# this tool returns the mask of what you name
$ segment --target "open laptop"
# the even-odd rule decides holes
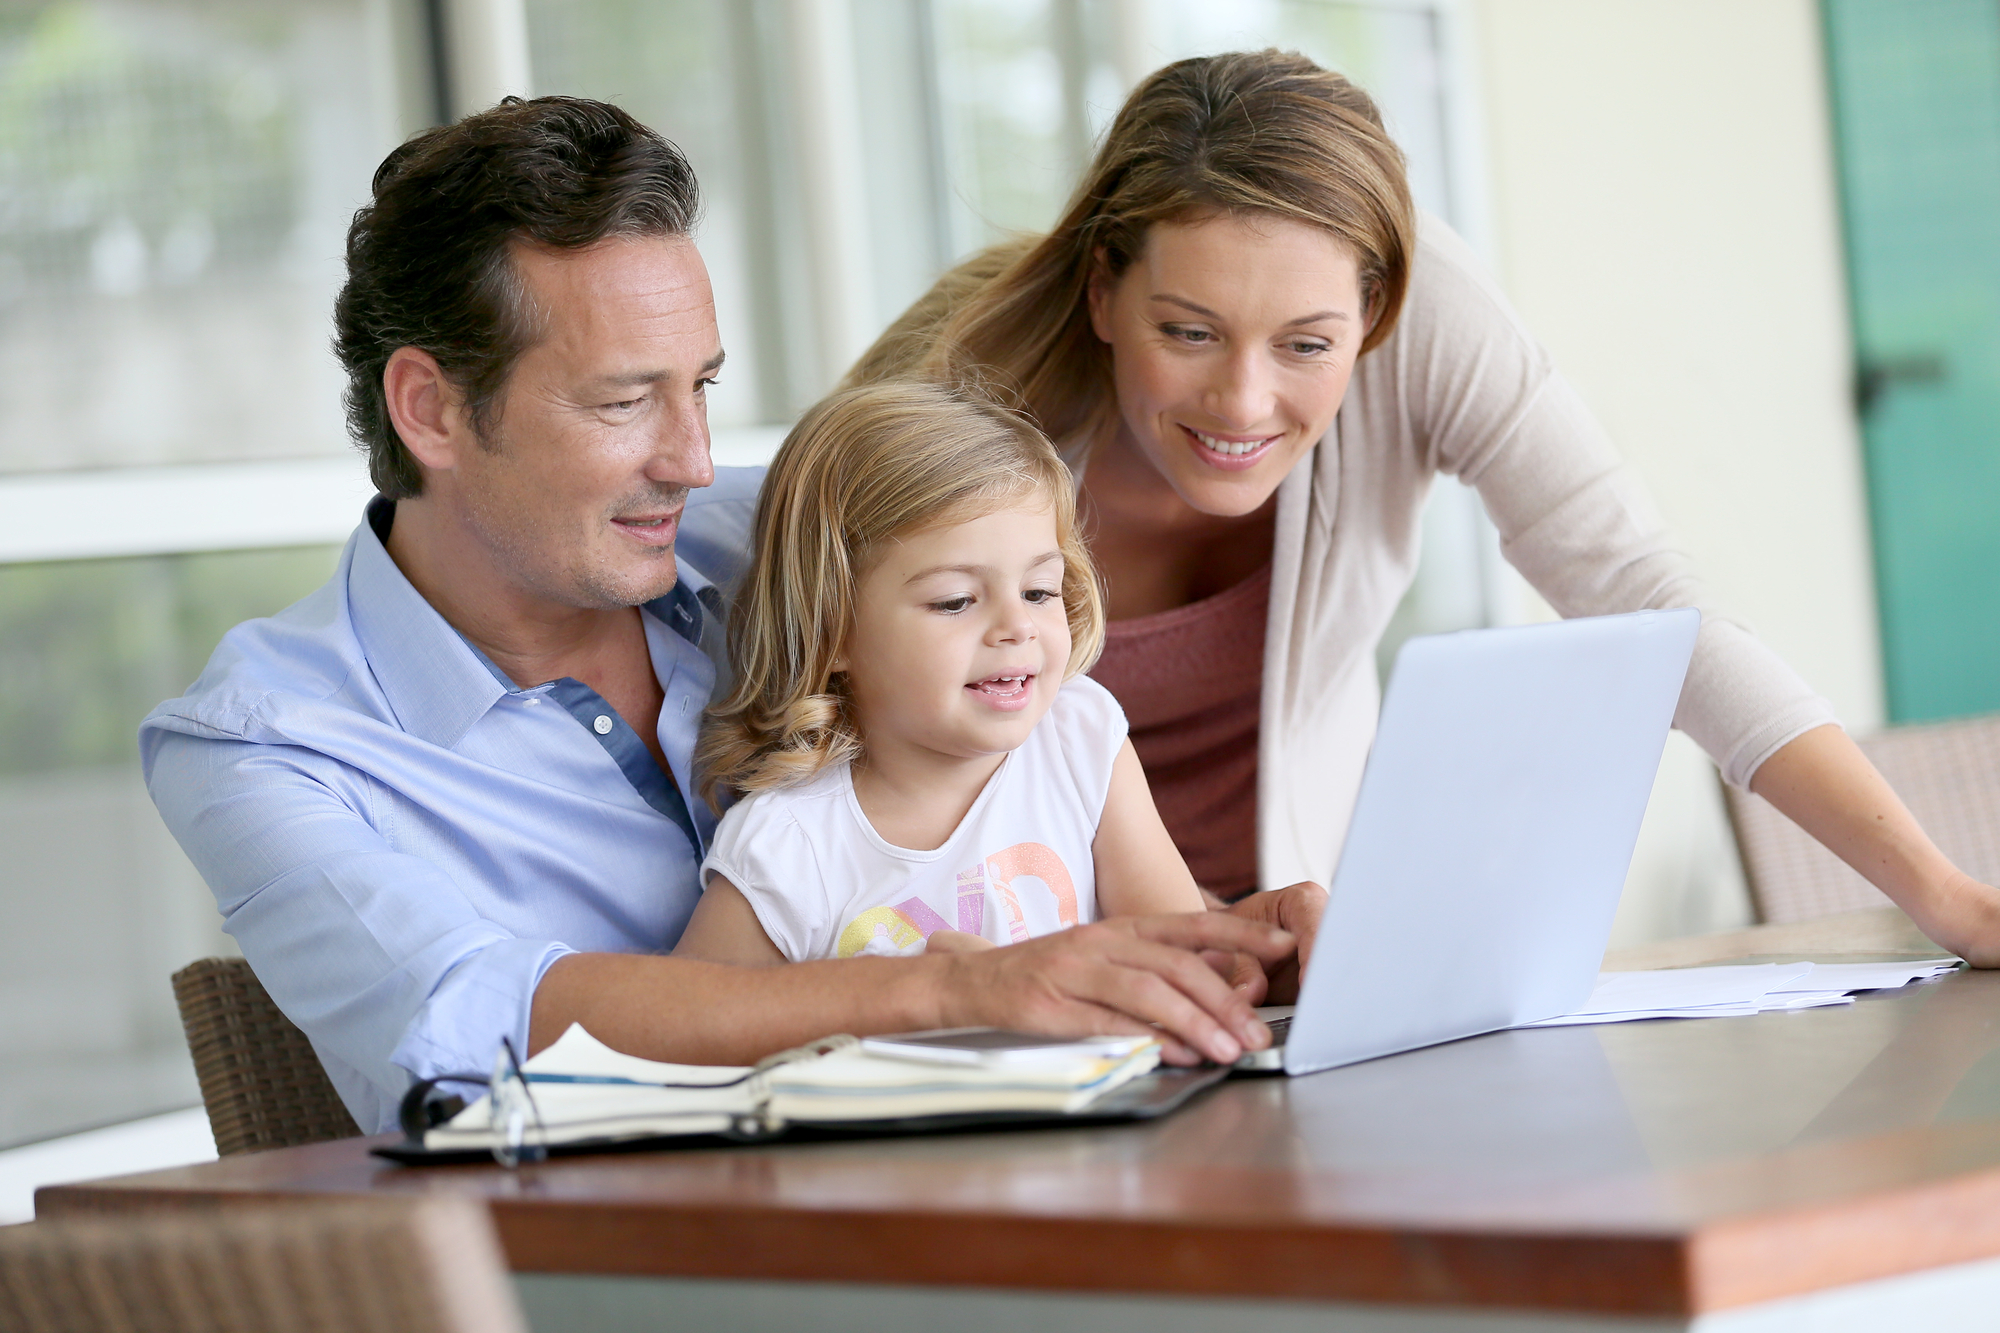
[[[1564,1014],[1584,1002],[1592,990],[1700,624],[1698,610],[1675,609],[1423,637],[1406,642],[1398,656],[1299,1002],[1288,1017],[1272,1016],[1274,1047],[1245,1056],[1239,1067],[1304,1074]]]

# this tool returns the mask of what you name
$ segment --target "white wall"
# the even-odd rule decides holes
[[[1850,362],[1837,202],[1817,14],[1813,0],[1472,0],[1488,155],[1494,259],[1511,298],[1640,472],[1720,602],[1779,650],[1858,729],[1881,723],[1881,682],[1857,427],[1849,400]],[[1621,917],[1617,942],[1727,925],[1741,912],[1710,774],[1679,738],[1669,754]]]
[[[1816,10],[1812,0],[1481,0],[1477,8],[1497,265],[1513,301],[1638,469],[1717,594],[1829,697],[1851,726],[1874,727],[1882,718],[1881,685],[1857,429],[1849,399],[1850,361],[1838,218]]]

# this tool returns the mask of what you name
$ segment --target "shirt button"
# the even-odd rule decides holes
[[[599,735],[608,735],[613,729],[612,719],[606,715],[598,715],[593,722],[593,730]]]

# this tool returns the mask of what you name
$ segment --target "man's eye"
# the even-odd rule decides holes
[[[705,393],[708,389],[720,385],[719,377],[707,377],[697,381],[695,387],[696,393]]]
[[[966,610],[971,605],[972,599],[968,596],[960,595],[939,600],[930,604],[931,609],[947,614],[955,614]]]
[[[645,401],[642,397],[637,399],[627,400],[604,405],[606,410],[623,413],[634,411]]]

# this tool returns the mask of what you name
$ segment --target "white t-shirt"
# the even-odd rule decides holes
[[[1005,944],[1097,919],[1092,845],[1127,725],[1121,707],[1104,687],[1081,675],[1064,684],[1050,708],[1020,747],[1007,755],[951,836],[935,850],[921,851],[891,845],[874,830],[855,797],[848,764],[836,765],[805,784],[758,793],[736,804],[722,818],[700,872],[704,889],[715,874],[725,877],[745,895],[771,941],[790,960],[919,953],[935,929],[957,929]]]

